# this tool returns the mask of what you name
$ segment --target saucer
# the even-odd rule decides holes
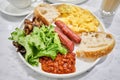
[[[31,6],[27,8],[23,9],[19,9],[15,7],[10,4],[8,4],[10,3],[5,0],[2,0],[0,3],[1,4],[0,7],[0,11],[5,14],[13,16],[23,16],[29,14],[33,9],[33,7]]]
[[[45,0],[51,3],[65,3],[78,4],[83,3],[87,1],[88,0]]]

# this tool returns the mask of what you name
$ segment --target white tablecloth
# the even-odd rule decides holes
[[[120,6],[118,9],[115,15],[112,17],[101,18],[100,14],[99,13],[99,9],[101,2],[101,0],[89,0],[85,3],[79,5],[86,6],[87,6],[87,8],[94,12],[103,22],[107,28],[106,29],[114,35],[116,40],[116,45],[112,52],[104,59],[99,62],[95,67],[81,75],[73,77],[74,78],[60,79],[54,79],[43,76],[41,76],[27,67],[22,61],[19,57],[17,53],[15,51],[17,50],[13,47],[12,46],[11,41],[8,40],[8,38],[10,34],[11,31],[15,29],[24,18],[26,16],[20,17],[15,17],[7,15],[1,12],[0,13],[0,80],[120,80],[120,45]],[[3,0],[0,0],[1,1]]]

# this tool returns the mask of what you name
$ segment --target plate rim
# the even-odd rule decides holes
[[[27,62],[21,54],[21,53],[18,52],[18,54],[24,63],[30,68],[34,71],[44,76],[50,77],[53,78],[68,78],[72,77],[83,74],[84,73],[89,70],[95,66],[96,66],[96,65],[100,60],[101,58],[96,59],[92,65],[87,69],[80,73],[77,73],[73,72],[75,73],[65,74],[57,74],[49,73],[42,71],[44,72],[37,71],[39,70],[34,69],[34,67]],[[29,17],[33,15],[33,11],[30,13],[20,22],[19,27],[19,28],[23,28],[23,26],[22,26],[24,22],[24,19],[28,19]],[[105,31],[106,33],[106,31],[105,27],[103,23],[93,12],[88,9],[93,15],[94,16],[95,16],[100,23],[100,25],[103,29]],[[51,5],[58,5],[63,3],[55,3],[53,4]],[[70,5],[74,5],[79,7],[82,7],[74,4],[72,4]],[[65,4],[70,4],[68,3],[64,3]],[[83,8],[83,7],[81,8],[85,9],[87,8]]]

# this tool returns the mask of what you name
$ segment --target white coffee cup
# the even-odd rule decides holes
[[[10,4],[17,8],[25,8],[29,7],[32,3],[36,1],[37,0],[7,0]]]

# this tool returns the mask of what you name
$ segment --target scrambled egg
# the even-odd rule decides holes
[[[91,32],[98,31],[99,22],[95,17],[94,15],[93,17],[93,14],[87,10],[81,8],[73,5],[63,4],[61,5],[60,5],[56,7],[60,13],[61,14],[57,19],[57,20],[61,20],[62,21],[66,24],[67,24],[70,29],[77,33],[86,32],[93,31]]]

